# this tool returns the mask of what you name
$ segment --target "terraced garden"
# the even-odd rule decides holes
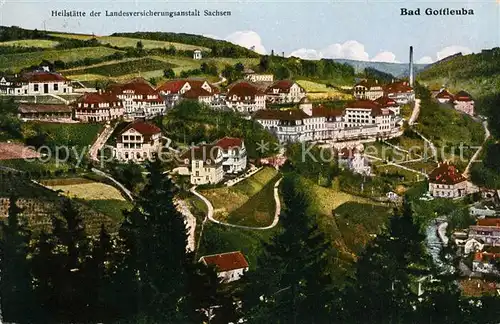
[[[150,58],[143,58],[131,61],[120,62],[81,69],[72,69],[64,73],[68,75],[81,74],[87,74],[100,75],[104,76],[115,77],[135,73],[147,72],[147,71],[168,69],[175,67],[174,65],[161,61]]]
[[[0,46],[4,46],[23,47],[32,47],[45,48],[50,49],[48,48],[53,48],[59,44],[59,42],[58,41],[39,39],[29,39],[25,40],[18,40],[12,41],[0,42]]]

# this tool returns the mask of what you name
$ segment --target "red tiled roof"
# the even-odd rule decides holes
[[[341,149],[338,154],[340,159],[350,159],[354,158],[354,153],[355,155],[356,151],[355,149],[349,149],[345,147]]]
[[[0,142],[0,160],[20,159],[35,158],[39,158],[40,154],[32,149],[28,147],[23,145],[24,144],[12,143]]]
[[[20,105],[19,103],[18,111],[21,113],[55,113],[72,112],[72,107],[66,105],[46,104],[33,104],[21,103]]]
[[[337,109],[323,106],[322,104],[312,108],[312,116],[317,117],[338,117],[343,115],[344,113],[344,109]]]
[[[103,103],[119,103],[121,106],[121,100],[114,94],[109,92],[106,92],[102,93],[86,93],[80,97],[76,100],[76,103],[96,104]]]
[[[373,87],[381,87],[381,84],[378,83],[378,81],[370,80],[361,80],[361,81],[357,83],[354,87],[358,86],[362,86],[367,88],[369,89]]]
[[[279,120],[289,121],[294,120],[302,120],[311,117],[301,110],[297,109],[290,109],[288,110],[259,110],[254,113],[253,118],[256,119]]]
[[[491,226],[500,227],[500,218],[494,217],[487,217],[489,218],[479,219],[478,220],[476,225],[479,226]]]
[[[431,183],[438,184],[452,185],[466,181],[466,178],[457,170],[455,166],[447,162],[443,162],[436,168],[431,172],[429,176],[429,180]]]
[[[459,91],[455,96],[455,101],[472,101],[472,97],[467,92],[463,91]]]
[[[200,261],[204,262],[207,265],[212,265],[216,267],[219,272],[223,272],[228,271],[239,269],[244,269],[249,267],[248,263],[244,256],[241,252],[237,251],[238,252],[232,252],[219,254],[215,255],[203,256]]]
[[[131,129],[135,130],[141,134],[147,136],[156,134],[161,133],[161,129],[156,126],[156,125],[149,123],[141,121],[135,121],[128,125],[120,134],[122,134]]]
[[[384,91],[387,93],[405,93],[413,91],[413,88],[409,86],[407,82],[405,81],[401,81],[397,82],[394,82],[389,84],[384,87]]]
[[[380,108],[379,104],[377,102],[370,100],[358,100],[350,102],[346,105],[346,108],[356,108],[369,109]]]
[[[25,82],[60,82],[67,81],[67,79],[60,74],[59,73],[51,72],[30,72],[22,75],[20,79]]]
[[[436,96],[436,98],[441,99],[448,99],[453,100],[453,95],[450,93],[445,89],[441,90]]]
[[[240,100],[244,100],[244,97],[251,97],[252,101],[256,96],[262,96],[266,95],[255,86],[250,83],[245,81],[241,81],[233,85],[229,90],[227,97],[228,100],[232,101],[232,98],[235,94],[238,98],[238,102]]]
[[[171,80],[173,81],[168,81],[163,84],[156,89],[157,91],[161,91],[169,93],[174,93],[174,94],[178,93],[187,82],[186,80]]]
[[[480,252],[476,252],[474,256],[474,261],[479,262],[488,262],[495,259],[499,259],[500,258],[500,254],[496,253]]]
[[[200,97],[211,97],[213,94],[206,90],[200,87],[194,88],[194,87],[189,90],[185,92],[182,96],[185,98],[190,99],[197,99]]]
[[[378,98],[374,101],[377,103],[382,107],[394,107],[398,106],[398,103],[394,100],[386,96],[383,96]]]
[[[271,93],[273,92],[273,89],[279,89],[279,92],[286,93],[288,93],[289,92],[291,87],[295,84],[295,82],[291,80],[279,80],[272,85],[267,88],[266,92]]]
[[[216,145],[224,150],[226,150],[230,148],[241,147],[242,147],[243,141],[239,138],[228,137],[224,137],[216,142]]]
[[[158,95],[158,92],[146,81],[142,79],[138,78],[124,84],[117,84],[110,86],[109,90],[115,94],[121,94],[127,91],[132,91],[136,94],[145,96],[150,95]]]

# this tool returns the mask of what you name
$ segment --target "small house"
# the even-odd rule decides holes
[[[218,277],[224,282],[227,283],[238,280],[242,277],[249,267],[248,263],[244,255],[239,251],[231,252],[212,255],[204,256],[200,258],[199,262],[201,262],[208,266],[214,266],[216,269]]]

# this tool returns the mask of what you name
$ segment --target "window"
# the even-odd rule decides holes
[[[59,89],[59,85],[56,83],[54,83],[53,87],[54,91],[58,91]]]
[[[34,91],[37,92],[39,91],[39,85],[38,84],[34,84]]]

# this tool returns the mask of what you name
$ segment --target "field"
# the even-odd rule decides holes
[[[255,226],[264,226],[269,225],[273,218],[275,209],[274,205],[273,188],[274,184],[277,180],[277,171],[273,168],[264,168],[257,173],[232,187],[226,187],[200,191],[204,196],[211,201],[214,207],[215,215],[215,219],[231,222],[242,225]]]
[[[297,80],[297,83],[305,89],[308,93],[308,97],[313,100],[348,100],[352,99],[352,95],[344,93],[334,88],[328,87],[324,84],[307,80]]]
[[[123,48],[128,47],[136,47],[137,42],[141,41],[145,49],[162,48],[168,48],[173,45],[177,50],[192,50],[199,49],[205,51],[209,51],[209,49],[207,48],[191,45],[179,43],[159,41],[125,37],[105,36],[84,35],[80,34],[61,34],[55,33],[50,35],[55,37],[85,40],[91,39],[95,37],[101,44],[106,45]]]
[[[75,74],[87,74],[114,77],[135,73],[147,72],[147,71],[168,69],[174,67],[173,65],[165,62],[149,58],[141,58],[141,59],[130,61],[120,62],[92,67],[76,70],[71,70],[64,73],[68,75]]]
[[[96,138],[98,134],[104,126],[100,124],[70,124],[50,123],[28,122],[23,124],[23,132],[25,135],[33,135],[32,133],[37,130],[47,135],[47,141],[48,141],[56,145],[63,146],[76,146],[81,148],[91,145]]]
[[[59,44],[59,42],[51,40],[35,39],[32,40],[30,39],[26,40],[18,40],[12,41],[0,42],[0,46],[4,46],[23,47],[29,47],[48,48],[53,48]]]
[[[124,199],[119,190],[110,185],[82,178],[71,178],[67,179],[60,179],[46,180],[42,181],[42,184],[56,191],[60,190],[64,195],[74,199],[80,200],[90,206],[95,210],[112,217],[116,221],[118,222],[122,220],[122,209],[131,209],[131,203],[130,203]]]
[[[78,61],[87,58],[99,58],[111,55],[118,51],[113,49],[105,47],[85,47],[83,48],[79,48],[64,50],[52,50],[37,52],[21,53],[0,55],[0,70],[10,70],[17,71],[25,67],[33,65],[38,65],[43,60],[47,60],[51,61],[60,60],[66,62]]]

